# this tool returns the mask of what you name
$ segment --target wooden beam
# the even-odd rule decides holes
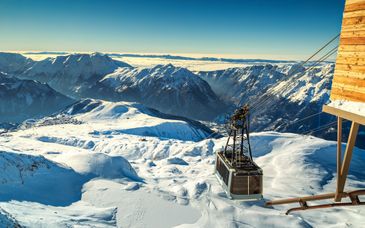
[[[341,29],[343,31],[349,31],[364,30],[365,28],[365,24],[355,24],[351,25],[343,25]]]
[[[360,17],[344,18],[342,24],[343,25],[355,25],[365,23],[365,17],[363,16],[358,16]]]
[[[346,0],[345,6],[346,5],[353,4],[355,3],[362,2],[365,0]]]
[[[351,160],[352,159],[353,149],[355,145],[357,135],[359,126],[359,124],[355,122],[352,122],[352,123],[348,140],[344,157],[342,164],[339,181],[337,190],[335,191],[341,193],[343,192],[347,177]],[[336,198],[335,200],[340,200]]]
[[[343,11],[348,12],[349,12],[361,10],[365,10],[365,2],[363,1],[361,2],[359,2],[350,4],[346,4],[345,6],[345,10]]]
[[[304,203],[304,206],[306,202],[320,200],[324,200],[333,198],[335,195],[335,193],[328,193],[326,194],[314,195],[301,197],[293,198],[278,200],[269,201],[265,203],[266,206],[270,206],[277,205],[295,203],[300,203],[302,206]],[[342,198],[346,198],[347,197],[351,198],[351,200],[356,197],[361,195],[365,195],[365,190],[363,189],[361,190],[357,190],[349,192],[344,192],[341,194],[340,194]],[[353,204],[353,202],[350,203]]]
[[[360,195],[349,195],[351,202],[341,203],[333,203],[325,204],[313,205],[309,205],[305,203],[301,204],[301,206],[299,207],[289,209],[285,214],[287,215],[291,213],[291,212],[300,211],[310,210],[317,209],[321,209],[339,207],[352,206],[356,206],[365,205],[365,202],[361,202],[358,196]],[[351,199],[352,196],[353,198],[354,196],[355,200]],[[362,195],[365,193],[363,192],[361,195]]]
[[[354,87],[351,89],[346,88],[342,87],[338,84],[333,82],[331,96],[331,100],[343,100],[359,102],[365,102],[365,93],[357,92],[355,87]]]
[[[365,116],[363,116],[353,113],[345,111],[344,110],[329,106],[325,105],[323,107],[323,112],[331,114],[335,116],[341,117],[341,118],[349,120],[360,124],[365,125]]]
[[[365,38],[363,37],[357,37],[345,38],[341,37],[340,40],[340,44],[351,45],[365,45]]]
[[[347,85],[352,84],[357,86],[358,87],[363,87],[365,88],[365,80],[353,77],[349,77],[340,75],[336,75],[336,78],[333,79],[333,83],[337,83],[341,84],[342,83]],[[365,89],[363,90],[365,91]]]
[[[365,0],[346,0],[345,3],[345,5],[354,4],[355,3],[362,2]]]
[[[356,17],[363,16],[365,15],[365,10],[355,10],[357,11],[344,12],[343,17],[344,18]]]
[[[362,85],[365,81],[363,83],[355,84],[349,84],[350,80],[342,80],[342,83],[341,81],[336,79],[336,80],[333,81],[333,85],[332,86],[334,90],[337,94],[343,94],[346,96],[347,94],[349,98],[353,97],[354,98],[359,98],[358,100],[361,102],[365,102],[365,86]]]
[[[342,146],[342,123],[343,119],[340,117],[336,117],[338,118],[337,137],[337,185],[336,189],[335,202],[340,202],[342,198],[341,197],[341,193],[343,192],[339,192],[340,187],[339,183],[340,183],[341,172],[342,156],[342,150],[341,152]]]
[[[330,199],[334,198],[335,194],[336,193],[329,193],[325,194],[317,195],[301,197],[293,198],[278,200],[270,201],[266,203],[269,206],[275,205],[286,204],[294,203],[311,201],[320,200]]]
[[[335,78],[337,74],[338,75],[354,78],[365,79],[365,73],[361,73],[349,71],[339,70],[340,69],[335,69],[335,74],[334,78]]]
[[[344,48],[340,49],[337,56],[341,58],[349,58],[347,57],[356,58],[365,58],[365,50],[364,50],[358,45],[343,45],[342,47]],[[354,47],[355,48],[350,48],[350,47]]]
[[[363,58],[349,57],[338,57],[336,61],[336,64],[349,64],[357,66],[365,66],[365,58],[361,57]]]
[[[352,53],[350,52],[364,52],[365,50],[365,46],[361,45],[340,45],[338,49],[339,53],[339,54],[348,52]]]
[[[356,72],[365,74],[365,66],[363,65],[359,65],[361,66],[356,65],[352,62],[348,62],[347,64],[337,63],[336,64],[336,70],[340,70]]]
[[[336,88],[343,90],[346,90],[350,92],[359,93],[360,98],[364,98],[363,100],[365,103],[365,80],[359,79],[357,80],[353,78],[347,78],[341,77],[343,78],[337,77],[333,80],[333,87]]]
[[[365,35],[365,31],[363,30],[358,30],[354,31],[345,31],[341,33],[341,37],[345,38],[349,38],[364,37]]]

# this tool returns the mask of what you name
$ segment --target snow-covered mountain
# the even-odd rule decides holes
[[[208,82],[214,91],[224,100],[234,102],[236,105],[248,102],[253,108],[251,116],[252,130],[259,132],[261,131],[272,130],[283,132],[292,132],[302,134],[312,134],[324,138],[333,140],[336,139],[336,130],[333,123],[336,119],[335,117],[324,113],[320,114],[323,105],[329,102],[330,91],[335,65],[331,63],[325,63],[315,67],[305,66],[298,64],[281,65],[279,66],[272,65],[252,66],[240,68],[232,68],[224,70],[204,72],[197,72],[197,74]],[[365,148],[365,128],[361,127],[357,142],[361,148]],[[344,125],[344,131],[347,135],[350,127],[350,123],[346,122]],[[321,129],[319,128],[330,124],[333,125]],[[218,121],[226,121],[221,116]],[[231,110],[228,115],[233,111]]]
[[[228,101],[232,101],[237,103],[243,100],[251,99],[251,97],[257,97],[264,93],[269,88],[274,85],[285,77],[285,74],[278,70],[278,66],[272,65],[256,65],[252,66],[239,68],[231,68],[224,70],[202,72],[198,72],[198,75],[207,81],[217,95]]]
[[[26,68],[31,66],[34,62],[32,59],[24,57],[23,55],[15,53],[8,53],[0,52],[0,72],[7,73],[18,73],[24,71]]]
[[[333,209],[324,209],[320,211],[309,211],[288,216],[283,213],[288,206],[264,207],[264,201],[246,202],[238,202],[229,200],[213,174],[214,169],[215,153],[224,147],[226,138],[206,138],[208,133],[205,129],[182,120],[165,119],[150,109],[135,103],[119,102],[118,103],[87,99],[69,107],[57,115],[46,118],[0,137],[0,207],[24,227],[146,227],[146,223],[152,227],[242,227],[322,227],[332,225],[361,227],[365,225],[363,217],[365,211],[364,207]],[[266,132],[251,134],[251,144],[255,160],[264,172],[264,200],[316,194],[334,191],[336,184],[336,149],[337,143],[313,137],[284,133]],[[349,177],[345,188],[349,190],[362,187],[365,180],[363,150],[355,148]]]
[[[35,118],[50,114],[57,111],[74,102],[71,98],[65,96],[57,92],[45,84],[31,80],[22,80],[0,73],[0,122],[21,122],[28,118]]]
[[[38,126],[43,126],[68,123],[77,124],[82,124],[86,122],[92,122],[94,125],[92,134],[98,135],[103,134],[115,135],[122,134],[132,134],[162,138],[184,140],[199,141],[207,137],[219,137],[220,133],[215,133],[209,128],[199,122],[182,117],[174,116],[162,113],[156,110],[137,103],[123,102],[110,102],[99,100],[89,99],[85,99],[71,105],[57,114],[47,118],[43,118],[35,122],[26,122],[19,128],[28,128]],[[105,128],[107,120],[111,120],[114,124],[118,122],[119,127],[115,126],[112,131],[106,131],[100,132],[96,130],[96,125],[101,122]]]
[[[160,65],[150,68],[135,68],[123,62],[111,59],[109,56],[98,53],[92,54],[74,54],[56,57],[34,62],[31,66],[20,74],[15,76],[20,78],[36,80],[48,84],[54,89],[66,95],[76,98],[94,98],[115,101],[128,101],[139,102],[166,113],[181,116],[203,120],[212,120],[218,115],[224,112],[226,104],[219,99],[206,82],[190,71],[185,68],[179,67],[175,67],[171,64],[165,65]]]
[[[21,228],[21,227],[17,221],[8,213],[2,209],[0,207],[0,226],[3,227],[8,227]]]
[[[330,88],[334,70],[334,64],[328,64],[311,69],[307,72],[307,68],[298,66],[297,64],[277,66],[273,65],[259,65],[240,68],[230,68],[225,70],[202,72],[198,72],[198,75],[207,81],[218,95],[237,104],[239,102],[244,103],[249,101],[254,105],[264,95],[268,92],[286,99],[291,102],[297,102],[298,104],[307,103],[305,104],[318,102],[322,104],[328,101]],[[293,70],[297,73],[292,74]]]
[[[331,123],[336,120],[335,117],[324,113],[320,114],[323,105],[329,102],[329,98],[334,69],[334,64],[329,63],[314,67],[305,67],[295,64],[277,66],[273,65],[253,66],[241,68],[232,68],[224,70],[204,72],[197,72],[197,74],[208,82],[214,91],[223,99],[234,102],[237,106],[239,104],[249,103],[253,109],[251,115],[252,130],[259,132],[267,130],[272,130],[284,132],[291,132],[303,134],[311,133],[311,131]],[[314,135],[330,139],[336,139],[336,133],[333,127],[327,127],[314,132]],[[361,147],[365,147],[364,140],[364,134],[360,134],[358,140]],[[350,126],[349,123],[345,123],[344,130],[348,131]],[[222,117],[219,121],[225,121]],[[306,117],[313,115],[310,119]],[[361,127],[360,131],[365,132]]]
[[[25,64],[28,60],[14,54],[9,54],[14,59],[22,59],[17,66],[22,66],[23,72],[8,70],[10,75],[38,80],[47,83],[54,89],[63,93],[68,96],[101,99],[113,101],[127,101],[138,102],[159,110],[165,113],[201,120],[216,120],[223,122],[225,116],[234,110],[233,104],[249,102],[254,108],[252,115],[252,129],[256,131],[269,130],[274,130],[287,132],[306,133],[311,130],[334,121],[333,117],[325,114],[317,115],[300,122],[298,120],[320,112],[323,104],[328,103],[334,64],[325,63],[313,68],[309,65],[304,67],[298,64],[290,63],[254,65],[223,70],[200,72],[193,73],[183,67],[176,67],[170,64],[146,68],[135,68],[125,63],[114,60],[107,56],[99,53],[93,54],[75,54],[46,59]],[[330,128],[315,132],[317,136],[333,139],[335,135],[334,130]],[[3,68],[10,69],[9,61],[3,61]],[[364,134],[360,134],[359,140],[363,141]],[[269,97],[265,103],[258,102]],[[346,125],[345,130],[350,126]]]
[[[58,56],[54,58],[47,58],[47,59],[35,62],[32,66],[24,71],[19,77],[22,78],[35,80],[46,83],[56,90],[65,94],[73,96],[77,98],[81,97],[85,97],[84,92],[94,85],[99,80],[105,75],[114,71],[119,67],[131,67],[128,64],[118,61],[112,59],[106,55],[99,53],[95,53],[91,54],[74,54],[63,56]]]
[[[226,106],[216,95],[212,90],[207,82],[203,80],[193,73],[185,68],[169,65],[158,65],[152,68],[120,68],[114,72],[104,77],[96,87],[92,89],[98,95],[102,97],[108,97],[114,100],[120,99],[139,102],[166,113],[203,120],[211,120],[224,111]]]

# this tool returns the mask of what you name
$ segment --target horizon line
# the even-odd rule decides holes
[[[215,58],[216,61],[221,60],[221,61],[228,60],[234,61],[245,60],[268,61],[292,62],[296,62],[305,60],[307,58],[283,58],[279,55],[275,57],[274,56],[268,57],[271,55],[263,55],[245,54],[247,55],[239,54],[223,54],[201,53],[194,53],[154,52],[128,52],[106,51],[43,51],[39,50],[23,51],[6,50],[4,51],[0,50],[0,52],[9,53],[16,53],[24,55],[58,55],[79,54],[83,54],[100,53],[110,55],[122,55],[119,57],[139,57],[143,58],[150,57],[165,57],[169,56],[172,57],[191,58],[191,60],[207,60],[210,58]],[[337,59],[330,59],[325,62],[333,62]]]

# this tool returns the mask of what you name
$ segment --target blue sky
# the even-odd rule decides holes
[[[70,51],[91,52],[95,51],[108,52],[151,53],[195,53],[207,55],[235,56],[265,58],[304,58],[309,55],[328,40],[340,32],[344,0],[211,0],[59,0],[0,0],[0,51]]]

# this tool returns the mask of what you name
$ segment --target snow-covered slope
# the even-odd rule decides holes
[[[285,206],[265,208],[263,201],[251,202],[237,202],[229,200],[213,175],[215,157],[214,153],[222,149],[226,139],[207,139],[195,133],[201,131],[184,121],[164,119],[150,113],[148,109],[134,103],[115,103],[92,100],[85,100],[57,115],[2,136],[0,140],[0,180],[4,181],[0,186],[0,206],[18,220],[20,224],[29,227],[51,226],[56,227],[82,226],[106,227],[111,226],[128,227],[299,227],[364,226],[365,208],[359,207],[302,212],[287,216],[283,213]],[[336,176],[336,143],[308,136],[270,132],[252,134],[252,146],[256,162],[264,169],[264,200],[277,198],[307,195],[334,191]],[[362,187],[365,180],[363,150],[355,149],[349,179],[346,185],[347,190]],[[60,121],[62,117],[68,120],[72,118],[78,121]],[[197,142],[192,141],[190,135],[196,135]],[[169,126],[161,128],[166,122]],[[136,131],[135,127],[145,129]],[[19,194],[23,191],[31,194]],[[161,137],[161,130],[166,133]],[[151,135],[152,131],[160,134]]]
[[[0,72],[12,74],[10,73],[18,73],[24,71],[26,68],[31,66],[34,62],[32,59],[24,57],[23,55],[15,53],[10,53],[0,52]]]
[[[83,97],[86,90],[90,88],[95,82],[99,80],[105,75],[112,72],[119,67],[131,67],[128,64],[118,61],[112,59],[106,55],[98,53],[91,54],[74,54],[63,56],[58,56],[54,58],[49,58],[36,62],[19,76],[22,78],[31,79],[47,83],[56,90],[66,94],[78,97]]]
[[[103,134],[113,135],[126,134],[156,137],[163,139],[172,139],[198,141],[209,136],[210,137],[216,137],[220,134],[215,134],[212,130],[200,123],[186,118],[168,115],[142,105],[137,103],[121,102],[110,102],[90,99],[86,99],[74,104],[63,111],[60,114],[50,118],[46,118],[39,121],[35,125],[39,126],[43,123],[50,123],[54,120],[73,118],[82,124],[83,122],[93,123],[93,130],[90,134],[96,135]],[[113,124],[109,126],[110,130],[105,130],[109,119]],[[104,130],[98,130],[97,126],[98,126]]]
[[[299,69],[297,73],[286,79],[274,84],[270,90],[266,91],[265,95],[270,96],[269,100],[260,107],[253,116],[253,122],[258,125],[257,130],[265,130],[263,129],[286,131],[301,133],[307,132],[310,129],[315,129],[334,121],[334,117],[325,114],[317,115],[311,118],[292,124],[294,122],[315,114],[320,113],[323,105],[329,102],[330,91],[334,68],[334,64],[329,64],[305,71],[305,68]],[[323,129],[325,130],[317,133],[318,136],[334,139],[332,133],[326,131],[329,129]],[[254,107],[256,102],[252,102]],[[266,119],[266,123],[261,120]],[[296,68],[294,65],[292,68]]]
[[[330,91],[334,70],[335,64],[327,64],[322,66],[313,68],[307,71],[304,67],[295,71],[298,72],[294,75],[294,79],[289,79],[279,83],[273,87],[273,90],[281,96],[287,99],[291,102],[299,103],[299,105],[304,104],[314,103],[318,103],[318,105],[323,105],[329,101],[329,97]],[[287,82],[290,80],[292,82]]]
[[[9,227],[17,228],[21,228],[21,227],[17,221],[8,213],[2,209],[0,207],[0,226],[2,227],[11,228]]]
[[[166,65],[158,65],[152,68],[121,68],[113,73],[106,76],[100,81],[100,85],[96,89],[98,94],[104,97],[114,97],[114,99],[121,99],[140,102],[154,108],[166,113],[198,119],[205,120],[211,120],[223,111],[226,106],[216,95],[211,89],[207,82],[206,82],[185,68],[177,67],[170,64]],[[116,93],[111,93],[112,90]]]
[[[45,84],[30,80],[23,80],[12,77],[8,77],[7,75],[0,73],[0,122],[21,122],[28,118],[32,118],[39,117],[50,114],[61,109],[74,102],[73,100],[57,92]]]

